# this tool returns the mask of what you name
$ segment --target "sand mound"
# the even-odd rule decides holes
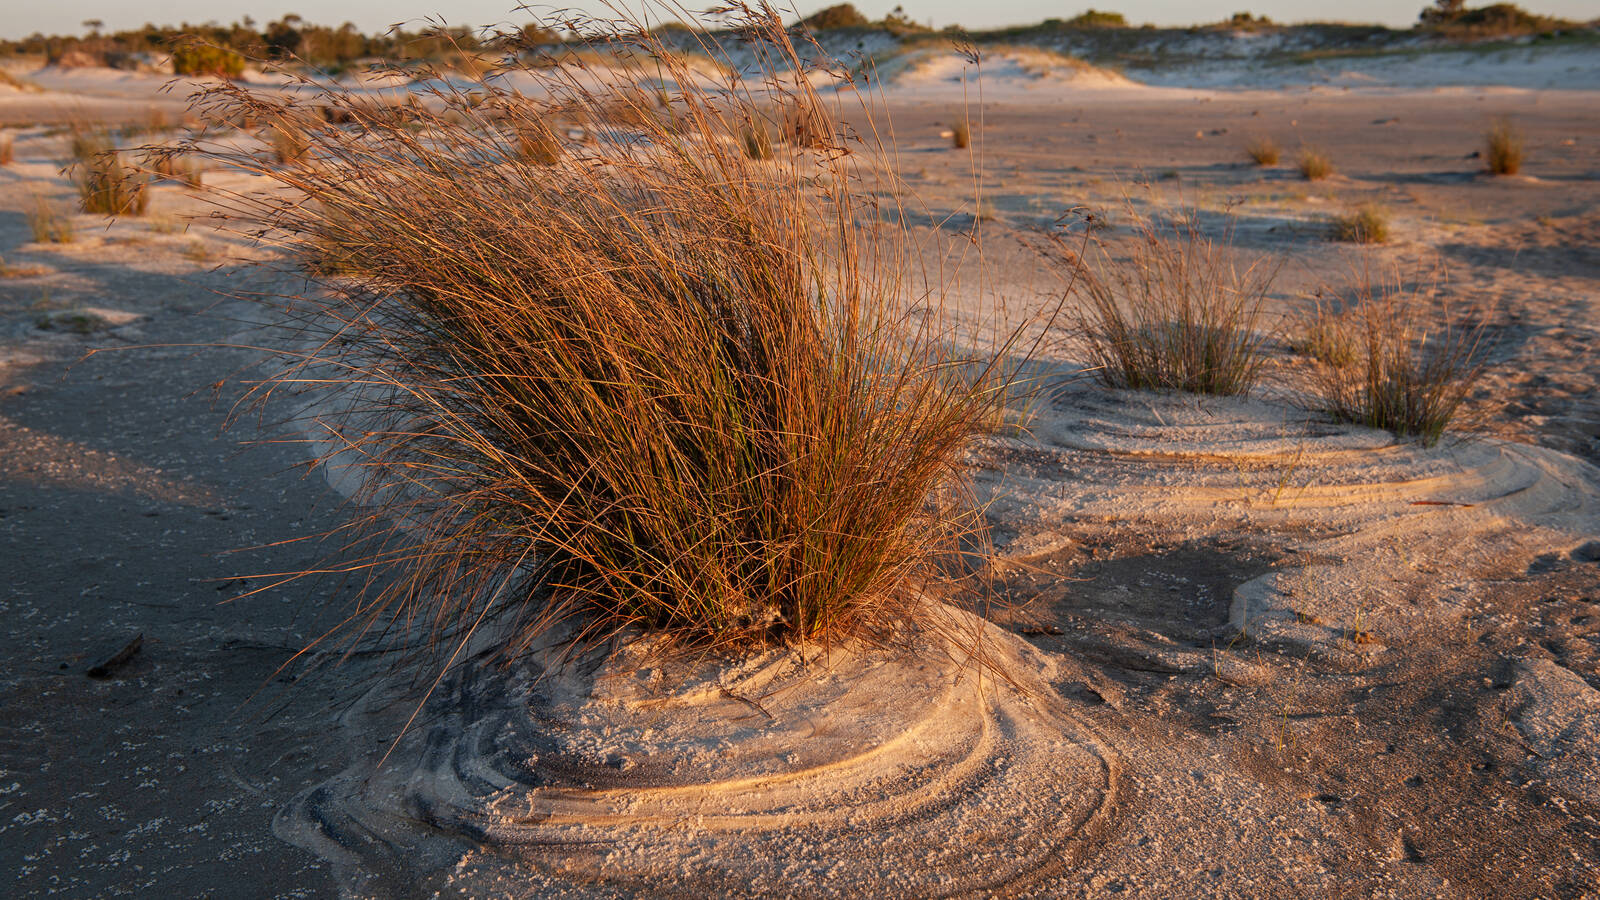
[[[983,47],[980,64],[974,66],[969,59],[948,47],[920,47],[902,51],[879,59],[873,71],[884,87],[899,96],[960,98],[967,92],[975,102],[980,81],[984,99],[1037,99],[1036,95],[1051,96],[1062,92],[1103,88],[1131,88],[1139,85],[1116,73],[1095,67],[1073,57],[1047,50],[1029,47]]]
[[[1431,450],[1373,429],[1327,423],[1314,414],[1268,402],[1135,392],[1095,391],[1069,396],[1035,426],[1033,440],[1007,442],[996,451],[985,480],[996,493],[994,512],[1004,530],[1015,529],[1006,550],[1019,562],[1048,554],[1089,522],[1122,529],[1143,521],[1198,536],[1238,528],[1275,533],[1305,564],[1281,568],[1237,588],[1226,628],[1258,639],[1287,641],[1328,651],[1373,653],[1415,631],[1460,618],[1478,580],[1522,573],[1549,548],[1578,546],[1600,525],[1600,478],[1591,466],[1553,450],[1495,440],[1447,441]],[[1421,584],[1434,600],[1418,601]]]
[[[277,821],[280,835],[335,862],[346,887],[360,894],[408,884],[473,894],[511,889],[518,895],[783,896],[944,896],[1026,884],[1068,865],[1095,846],[1114,815],[1119,761],[1049,685],[1055,666],[1021,640],[953,612],[950,620],[968,639],[979,637],[993,670],[975,664],[946,638],[929,635],[923,653],[837,648],[826,654],[775,650],[742,662],[663,663],[635,647],[584,663],[501,672],[469,667],[454,675],[424,728],[415,727],[380,767],[371,758],[303,796]],[[395,716],[411,709],[380,689],[346,719],[352,739],[395,733]]]

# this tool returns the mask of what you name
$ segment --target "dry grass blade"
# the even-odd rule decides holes
[[[1128,210],[1136,223],[1131,246],[1124,248],[1102,242],[1092,243],[1083,255],[1061,249],[1075,278],[1073,292],[1079,301],[1078,331],[1085,341],[1096,376],[1110,386],[1139,389],[1169,389],[1212,394],[1245,394],[1251,389],[1263,360],[1265,338],[1258,328],[1262,303],[1277,272],[1259,263],[1240,267],[1233,258],[1231,225],[1217,241],[1203,235],[1192,213],[1162,224]]]
[[[1306,324],[1299,342],[1318,360],[1312,389],[1316,405],[1336,419],[1382,429],[1432,445],[1440,439],[1484,369],[1488,348],[1488,325],[1480,310],[1464,316],[1436,307],[1437,279],[1420,277],[1407,286],[1396,271],[1381,279],[1363,270],[1339,303],[1319,303],[1315,314]]]
[[[335,91],[317,100],[341,113],[305,131],[309,162],[285,169],[217,144],[208,149],[224,163],[271,178],[288,191],[224,198],[240,227],[281,238],[321,281],[321,290],[282,299],[303,352],[251,391],[258,401],[281,389],[322,391],[323,463],[353,471],[364,513],[345,527],[352,570],[371,579],[348,633],[397,627],[457,652],[479,623],[496,618],[504,629],[495,651],[510,657],[570,623],[588,641],[634,626],[662,628],[702,645],[889,635],[916,618],[932,587],[945,581],[976,518],[964,502],[964,449],[997,421],[1018,363],[1017,331],[969,357],[957,354],[937,301],[906,283],[907,233],[881,233],[880,201],[865,183],[881,145],[829,146],[757,163],[742,130],[767,120],[758,109],[823,108],[790,37],[770,10],[743,10],[745,31],[769,66],[758,78],[715,85],[643,29],[601,30],[589,43],[641,63],[639,68],[527,65],[517,74],[540,87],[515,93],[491,78],[394,115]],[[555,161],[528,153],[520,142],[531,126],[563,118],[580,121],[596,136]],[[213,114],[296,122],[292,106],[224,84],[206,97]],[[644,76],[675,85],[669,109],[619,118],[616,103]]]

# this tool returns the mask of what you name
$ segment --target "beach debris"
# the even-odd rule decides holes
[[[86,674],[91,678],[102,679],[110,677],[134,658],[142,648],[143,636],[142,632],[136,635],[117,651],[86,670]]]

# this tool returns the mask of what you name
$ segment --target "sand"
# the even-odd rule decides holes
[[[1448,270],[1446,296],[1495,305],[1496,363],[1469,404],[1484,426],[1430,449],[1310,414],[1286,386],[1228,400],[1106,390],[1080,375],[1081,355],[1065,334],[1049,346],[1060,389],[1022,433],[991,440],[974,455],[995,538],[1001,599],[985,621],[954,612],[902,654],[843,645],[732,658],[657,658],[644,645],[506,671],[472,662],[444,683],[398,742],[418,692],[370,653],[310,678],[280,667],[336,614],[346,592],[292,585],[239,599],[239,576],[307,567],[326,549],[303,539],[338,521],[341,498],[292,443],[236,449],[303,411],[296,397],[216,438],[252,352],[192,346],[256,341],[266,311],[226,295],[270,276],[246,267],[263,253],[182,214],[205,211],[204,199],[162,184],[144,221],[79,216],[76,243],[32,245],[23,216],[38,191],[66,202],[65,138],[42,127],[63,95],[124,110],[153,96],[154,76],[65,79],[0,100],[0,118],[20,126],[17,164],[0,170],[0,256],[34,273],[0,279],[0,517],[7,673],[0,681],[0,851],[22,896],[742,896],[1595,896],[1600,866],[1600,410],[1595,399],[1599,144],[1593,84],[1548,90],[1480,66],[1474,86],[1405,86],[1401,77],[1344,90],[1202,79],[1154,88],[1080,72],[1031,73],[1021,61],[985,76],[975,158],[939,137],[959,110],[960,72],[937,60],[886,91],[907,185],[926,214],[918,236],[962,263],[955,291],[999,290],[1018,310],[1049,302],[1053,275],[1025,244],[1066,209],[1197,204],[1213,223],[1231,208],[1241,249],[1286,261],[1268,309],[1272,323],[1307,308],[1307,293],[1362,262]],[[1325,147],[1340,174],[1320,184],[1244,164],[1240,147],[1255,132]],[[1526,175],[1494,179],[1472,157],[1489,116],[1511,112],[1529,136]],[[1390,206],[1395,239],[1365,251],[1327,241],[1328,215],[1369,199]],[[108,680],[83,673],[139,634],[143,648]],[[252,190],[242,176],[208,172],[209,185]],[[987,252],[959,254],[976,227]],[[970,216],[977,187],[989,213]],[[1274,343],[1275,372],[1292,364]]]

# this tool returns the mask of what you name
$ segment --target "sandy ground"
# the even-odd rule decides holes
[[[263,313],[217,292],[248,287],[250,249],[180,215],[203,207],[176,185],[158,187],[152,216],[116,222],[81,215],[73,244],[31,244],[24,214],[39,193],[66,205],[65,137],[48,129],[57,97],[0,100],[19,132],[16,163],[0,174],[0,375],[0,525],[6,670],[0,685],[0,853],[19,896],[436,896],[978,895],[1600,897],[1600,354],[1600,134],[1597,91],[1444,86],[1219,91],[1095,81],[985,83],[975,159],[939,136],[959,112],[960,83],[935,76],[889,93],[901,171],[925,216],[920,233],[955,247],[980,228],[988,249],[961,273],[962,290],[989,286],[1023,307],[1049,298],[1049,267],[1021,248],[1028,234],[1077,206],[1108,215],[1180,202],[1236,215],[1238,245],[1283,261],[1270,314],[1288,317],[1361,260],[1448,272],[1447,297],[1496,307],[1496,364],[1471,402],[1486,431],[1430,450],[1315,419],[1271,388],[1244,402],[1119,393],[1068,377],[1027,436],[994,440],[980,454],[1009,607],[967,627],[1013,680],[988,679],[949,657],[796,656],[660,665],[617,656],[539,683],[465,669],[380,767],[411,704],[368,657],[299,684],[279,668],[339,610],[337,589],[286,587],[238,600],[238,576],[305,568],[322,554],[307,538],[335,522],[340,501],[290,444],[239,448],[259,434],[250,422],[217,437],[251,352],[193,347],[249,341]],[[1243,164],[1242,144],[1256,133],[1326,149],[1339,173],[1323,183]],[[1494,179],[1474,156],[1489,118],[1512,113],[1529,138],[1525,175]],[[1390,208],[1394,240],[1366,251],[1328,241],[1328,216],[1368,200]],[[139,635],[140,652],[104,680],[85,671]],[[128,85],[48,85],[131,105]],[[1054,360],[1066,374],[1078,364],[1065,341]],[[248,188],[236,175],[208,173],[209,184]]]

